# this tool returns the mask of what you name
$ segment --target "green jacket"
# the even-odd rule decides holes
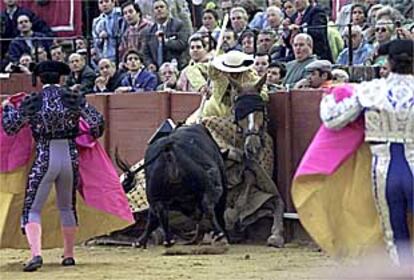
[[[203,111],[203,116],[213,116],[226,117],[231,114],[231,103],[228,89],[229,85],[229,82],[225,74],[214,67],[210,65],[208,70],[209,76],[211,80],[211,85],[212,95],[205,105]],[[251,69],[241,74],[242,75],[236,80],[242,85],[254,84],[260,80],[260,78],[255,70]],[[261,91],[260,94],[264,101],[269,101],[268,91],[266,86],[264,86]]]

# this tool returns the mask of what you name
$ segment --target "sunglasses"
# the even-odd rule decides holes
[[[387,32],[387,29],[383,27],[381,28],[377,28],[376,27],[375,32]]]

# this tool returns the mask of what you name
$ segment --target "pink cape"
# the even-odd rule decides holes
[[[89,129],[88,125],[82,118],[79,125],[80,129],[84,134],[76,138],[80,154],[79,160],[80,184],[79,190],[86,204],[91,207],[116,216],[129,222],[135,222],[130,209],[128,201],[120,183],[117,173],[110,159],[103,148],[100,143],[87,134]],[[29,163],[32,153],[32,137],[30,128],[26,126],[13,136],[6,135],[1,124],[0,129],[1,157],[0,172],[8,172],[25,165]],[[10,102],[17,105],[26,94],[20,93],[9,98]]]
[[[32,142],[31,131],[28,125],[21,129],[18,134],[12,136],[8,136],[3,129],[2,123],[1,121],[0,128],[0,172],[8,172],[25,165],[30,159],[32,152]],[[13,104],[14,106],[18,106],[23,98],[27,94],[23,93],[19,93],[8,98],[9,102]],[[3,109],[0,105],[0,118],[2,118]]]
[[[359,118],[358,120],[350,124],[344,128],[338,131],[329,130],[326,127],[322,125],[316,134],[301,161],[294,177],[305,175],[312,175],[317,174],[330,175],[334,173],[339,167],[345,161],[355,152],[356,152],[364,140],[364,134],[363,119]],[[336,102],[352,95],[352,85],[343,85],[332,89],[331,94],[334,94]]]

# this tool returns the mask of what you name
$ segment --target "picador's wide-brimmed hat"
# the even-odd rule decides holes
[[[226,53],[216,57],[213,59],[212,63],[214,67],[221,71],[229,73],[239,73],[244,72],[252,68],[254,64],[254,59],[252,56],[236,50],[233,50]]]

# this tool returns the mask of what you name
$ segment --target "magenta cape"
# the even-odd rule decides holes
[[[376,211],[372,195],[370,174],[371,156],[368,146],[364,144],[364,130],[362,118],[338,131],[333,131],[321,126],[305,154],[297,170],[292,184],[291,195],[301,223],[308,233],[321,248],[331,256],[339,258],[352,258],[368,254],[373,250],[382,246],[382,235],[378,215]],[[352,93],[352,88],[348,86],[342,86],[332,90],[337,102]]]
[[[317,174],[330,175],[334,173],[342,163],[348,159],[351,155],[355,153],[364,141],[364,133],[363,120],[359,118],[358,120],[338,131],[329,130],[325,126],[321,126],[315,136],[302,159],[294,177]],[[331,94],[334,94],[336,102],[352,95],[352,87],[349,85],[344,85],[339,87],[333,88]]]
[[[129,206],[128,201],[120,183],[117,173],[110,159],[103,148],[100,143],[88,135],[88,126],[86,122],[82,120],[80,122],[80,130],[84,134],[76,138],[80,154],[79,159],[80,184],[79,191],[87,205],[96,209],[116,216],[129,222],[135,222]],[[32,137],[30,129],[28,126],[21,129],[16,135],[12,136],[6,135],[1,124],[0,129],[1,157],[0,172],[9,172],[17,168],[25,165],[29,163],[32,153]],[[25,94],[20,93],[9,98],[10,102],[16,105],[21,101]],[[2,112],[0,110],[0,118]]]

